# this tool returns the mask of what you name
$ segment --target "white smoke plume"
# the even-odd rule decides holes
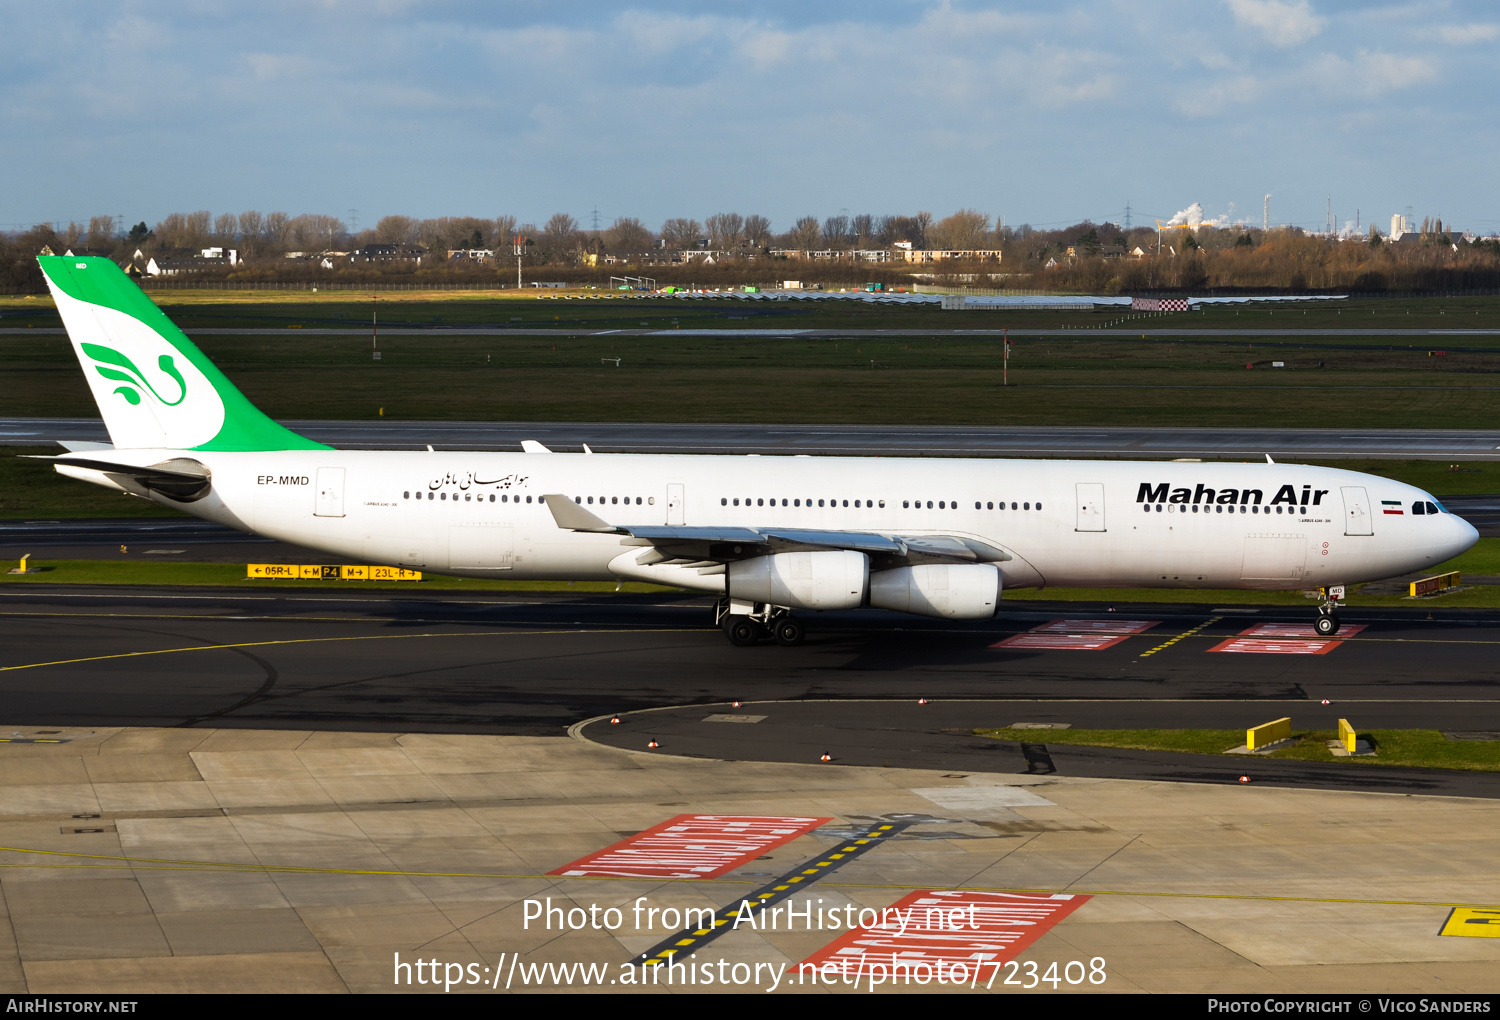
[[[1186,225],[1191,227],[1195,230],[1203,226],[1221,228],[1229,225],[1231,219],[1227,214],[1212,218],[1205,218],[1204,210],[1200,203],[1194,202],[1185,209],[1176,213],[1167,223],[1172,226]]]

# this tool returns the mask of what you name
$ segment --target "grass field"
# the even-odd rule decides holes
[[[1377,730],[1358,734],[1371,742],[1377,754],[1370,756],[1335,757],[1326,744],[1337,737],[1336,731],[1294,731],[1295,743],[1264,756],[1273,758],[1346,763],[1350,766],[1394,766],[1443,768],[1479,771],[1500,771],[1500,741],[1450,741],[1437,730]],[[977,735],[1000,739],[1060,745],[1093,746],[1210,754],[1220,754],[1245,744],[1245,730],[1170,729],[1150,730],[1045,730],[1001,728],[975,731]],[[1254,757],[1245,756],[1246,768],[1253,767]]]
[[[502,420],[1073,425],[1231,425],[1336,423],[1341,427],[1488,427],[1500,419],[1500,339],[1342,337],[1246,339],[1215,334],[1232,327],[1500,327],[1500,298],[1365,300],[1337,308],[1222,309],[1171,316],[1131,316],[1117,312],[944,312],[936,309],[845,304],[583,300],[400,294],[381,304],[386,327],[498,323],[506,333],[468,336],[385,336],[375,363],[368,335],[320,336],[289,327],[342,326],[363,331],[369,303],[339,294],[166,291],[154,295],[184,327],[265,328],[264,335],[198,336],[201,348],[264,410],[279,418],[376,418]],[[67,341],[58,335],[0,336],[0,379],[9,415],[91,415],[93,406]],[[795,338],[584,335],[591,330],[641,327],[885,329],[1075,328],[1077,337],[1020,339],[1012,351],[1009,386],[1002,386],[1002,343],[994,338]],[[0,299],[0,325],[57,325],[49,299]],[[1101,327],[1194,329],[1193,338],[1102,338],[1089,331]],[[577,335],[541,336],[526,330],[542,327],[579,331]],[[1445,356],[1427,355],[1441,341]]]
[[[1423,345],[1329,343],[1321,347],[1288,341],[1273,350],[1262,341],[1051,339],[1019,342],[1010,360],[1009,386],[1002,386],[1002,343],[986,339],[788,339],[673,337],[398,336],[381,340],[382,361],[372,361],[369,338],[288,334],[202,337],[198,343],[255,404],[276,418],[375,419],[446,420],[619,421],[979,425],[1183,426],[1336,425],[1343,428],[1492,427],[1500,418],[1500,348],[1429,358]],[[62,336],[0,336],[0,379],[7,415],[75,417],[97,413],[70,347]],[[1289,363],[1285,369],[1244,367],[1273,358]]]

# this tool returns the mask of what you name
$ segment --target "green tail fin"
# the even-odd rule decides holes
[[[255,407],[113,261],[99,257],[40,256],[38,260],[115,447],[218,451],[250,451],[328,449],[281,426]]]

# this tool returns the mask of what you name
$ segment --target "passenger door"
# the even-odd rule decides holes
[[[684,491],[684,485],[679,483],[672,483],[667,485],[666,525],[671,526],[685,526]]]
[[[1345,535],[1350,536],[1373,536],[1372,520],[1369,500],[1365,486],[1342,486],[1341,491],[1345,509]]]
[[[316,470],[315,516],[326,517],[344,517],[344,494],[345,468],[324,467]]]
[[[1076,483],[1077,518],[1075,530],[1081,532],[1106,532],[1104,487],[1102,483]]]

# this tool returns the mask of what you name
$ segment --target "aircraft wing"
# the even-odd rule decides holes
[[[571,530],[627,536],[629,544],[654,547],[662,562],[671,560],[706,565],[782,552],[816,550],[853,550],[871,555],[879,569],[928,563],[1001,562],[1012,558],[1007,552],[971,538],[943,535],[888,535],[866,532],[775,527],[713,527],[610,525],[564,495],[549,495],[544,497],[559,527]]]

